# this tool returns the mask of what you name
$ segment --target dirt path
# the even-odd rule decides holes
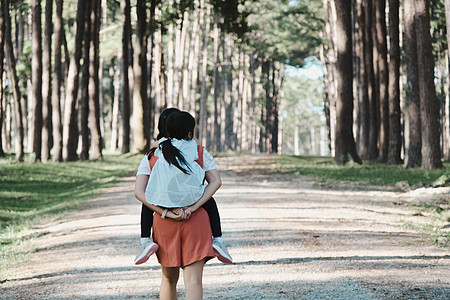
[[[229,244],[235,264],[226,266],[215,259],[206,264],[204,275],[205,299],[450,299],[450,250],[429,245],[426,238],[403,226],[401,222],[423,222],[424,216],[416,216],[404,203],[416,200],[421,194],[374,190],[365,191],[340,188],[328,189],[319,186],[311,179],[248,171],[269,167],[270,158],[262,157],[255,161],[247,157],[244,166],[230,158],[217,159],[224,184],[216,195],[221,214],[225,241]],[[157,299],[160,280],[160,268],[154,256],[142,266],[133,266],[134,250],[139,238],[139,220],[140,206],[133,196],[134,177],[127,177],[120,183],[66,216],[36,228],[34,234],[42,234],[33,245],[35,252],[27,263],[11,271],[8,281],[0,285],[0,299]],[[179,294],[182,299],[184,287],[180,279]]]

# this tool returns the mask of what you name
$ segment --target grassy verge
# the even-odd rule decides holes
[[[276,159],[279,172],[287,172],[299,175],[310,176],[315,177],[327,184],[332,184],[340,181],[353,182],[357,185],[370,185],[393,186],[400,185],[403,189],[406,185],[412,187],[446,187],[450,186],[450,162],[444,163],[444,169],[430,171],[426,171],[419,168],[406,169],[402,166],[394,165],[389,165],[373,162],[366,161],[361,165],[353,164],[349,164],[345,166],[340,166],[333,164],[333,159],[329,157],[291,156],[281,156]],[[416,214],[421,215],[427,218],[426,224],[403,224],[406,226],[412,228],[429,237],[431,243],[443,246],[450,247],[450,232],[447,230],[450,222],[450,195],[443,195],[436,197],[435,201],[430,201],[411,204],[410,208],[414,210]]]
[[[85,200],[97,194],[104,188],[112,185],[121,177],[137,169],[141,156],[131,155],[105,155],[103,160],[95,161],[82,161],[67,163],[16,163],[12,157],[0,158],[0,270],[0,277],[4,276],[4,271],[12,264],[26,258],[29,253],[19,253],[12,251],[18,245],[29,242],[32,237],[22,235],[23,233],[45,217],[50,215],[59,214],[74,208]]]
[[[446,186],[450,186],[450,163],[445,163],[445,168],[431,171],[425,171],[419,168],[406,169],[400,165],[388,165],[374,162],[366,161],[361,165],[353,164],[348,164],[344,166],[334,165],[332,157],[294,156],[285,156],[278,157],[277,163],[280,167],[280,171],[285,172],[290,172],[299,175],[311,176],[319,178],[325,182],[342,181],[355,181],[371,185],[389,185],[393,186],[399,182],[406,182],[412,186],[418,185],[431,186],[437,185]]]

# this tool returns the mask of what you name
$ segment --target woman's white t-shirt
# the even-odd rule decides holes
[[[188,170],[189,174],[185,174],[175,166],[170,164],[165,160],[161,150],[158,147],[153,154],[158,157],[158,159],[150,172],[148,157],[146,156],[142,159],[138,170],[137,175],[150,175],[145,193],[146,201],[151,204],[168,208],[175,207],[183,207],[191,205],[197,202],[202,195],[205,187],[203,183],[205,172],[217,168],[213,158],[204,148],[203,155],[203,168],[194,160],[198,160],[197,143],[193,140],[182,140],[172,139],[172,145],[180,150],[189,166],[190,170],[182,164],[182,167]],[[167,139],[163,138],[160,143]]]

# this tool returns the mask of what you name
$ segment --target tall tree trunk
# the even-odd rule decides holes
[[[420,108],[419,85],[418,63],[417,48],[416,46],[417,42],[416,33],[414,0],[405,0],[404,5],[405,41],[404,39],[407,80],[406,86],[405,109],[405,167],[410,168],[416,167],[421,165],[422,158],[421,149],[422,142],[421,133]]]
[[[3,132],[4,114],[5,108],[3,104],[4,102],[4,94],[5,96],[3,85],[3,73],[5,70],[5,66],[3,62],[5,58],[5,19],[6,17],[4,12],[6,8],[6,0],[0,0],[0,157],[5,156],[5,152],[3,149]]]
[[[376,17],[377,55],[376,60],[378,64],[378,72],[379,104],[379,114],[380,118],[379,135],[379,141],[380,145],[379,150],[379,159],[382,163],[387,161],[389,141],[389,112],[388,89],[389,80],[388,75],[387,47],[386,16],[386,0],[375,0]]]
[[[12,31],[9,0],[3,0],[2,4],[3,15],[5,18],[5,54],[9,72],[9,80],[11,83],[11,87],[13,94],[14,103],[13,108],[14,106],[13,118],[15,125],[14,132],[15,130],[15,149],[16,153],[15,157],[17,161],[22,161],[24,156],[24,136],[23,117],[23,113],[21,101],[21,94],[19,85],[19,81],[16,70],[16,61],[14,55],[12,39],[11,33]]]
[[[336,15],[335,6],[333,5],[331,0],[324,0],[324,7],[326,7],[327,17],[326,28],[326,32],[329,42],[329,46],[325,59],[325,54],[322,54],[325,68],[324,67],[325,80],[327,88],[326,97],[324,103],[324,107],[328,131],[328,139],[331,155],[335,156],[336,132],[336,107],[337,89],[335,77],[336,75],[335,67],[336,57],[336,43],[338,38],[336,31]]]
[[[32,5],[32,78],[32,89],[34,104],[34,121],[33,144],[33,151],[35,154],[35,160],[41,160],[42,142],[43,113],[42,108],[43,108],[42,89],[42,40],[41,17],[41,0],[33,0]]]
[[[90,16],[91,30],[90,46],[89,59],[90,63],[89,68],[89,92],[88,96],[89,100],[89,107],[88,124],[90,135],[90,158],[96,160],[102,158],[102,138],[100,124],[100,91],[101,87],[99,77],[99,65],[100,61],[99,56],[99,37],[100,25],[101,1],[94,1]]]
[[[389,146],[387,162],[390,164],[398,164],[402,163],[401,158],[402,136],[401,137],[400,108],[400,88],[399,84],[400,74],[400,56],[399,33],[399,0],[389,0],[389,46],[389,88],[388,92],[389,96]]]
[[[365,56],[367,49],[367,39],[365,36],[368,24],[366,22],[366,18],[364,8],[364,0],[358,0],[356,4],[357,18],[359,41],[359,47],[357,47],[359,60],[360,82],[360,88],[361,96],[359,104],[359,115],[360,119],[359,128],[360,128],[359,152],[362,158],[366,159],[370,156],[368,155],[369,143],[369,134],[370,122],[369,105],[368,72]]]
[[[91,17],[93,3],[88,1],[86,5],[86,14],[84,22],[84,31],[83,54],[82,52],[83,60],[83,64],[81,68],[81,95],[79,103],[80,107],[80,120],[81,146],[81,151],[80,158],[83,160],[88,160],[89,158],[90,136],[88,124],[88,117],[90,108],[89,105],[89,90],[93,88],[93,87],[89,85],[89,67],[92,62],[90,60],[90,54],[89,56],[91,41],[91,28],[90,15]]]
[[[43,50],[42,61],[43,68],[42,71],[42,96],[43,100],[42,113],[43,120],[42,137],[42,153],[41,158],[43,162],[47,162],[50,157],[50,151],[53,142],[52,135],[52,83],[51,72],[52,68],[51,63],[51,46],[53,27],[52,17],[53,11],[53,0],[45,0],[45,34]]]
[[[129,73],[128,71],[131,63],[130,60],[130,54],[131,30],[131,15],[130,0],[125,0],[120,2],[121,3],[122,21],[122,60],[119,59],[118,62],[122,61],[121,67],[122,86],[123,84],[122,93],[123,97],[121,113],[122,113],[122,143],[121,154],[130,152],[130,88]],[[116,83],[120,85],[119,81]]]
[[[137,23],[136,38],[135,51],[134,68],[133,66],[134,74],[133,101],[133,117],[132,121],[133,135],[133,152],[143,152],[148,148],[149,138],[147,135],[147,129],[150,124],[146,124],[145,112],[147,99],[146,95],[147,91],[146,85],[147,81],[147,73],[146,52],[147,48],[146,43],[146,2],[142,0],[137,0]]]
[[[225,113],[224,116],[224,129],[225,137],[223,145],[225,151],[229,150],[233,150],[232,143],[234,135],[233,128],[233,118],[232,95],[232,84],[233,80],[232,75],[232,51],[233,53],[231,36],[227,34],[224,41],[223,52],[224,63],[223,72],[224,76],[223,97],[222,105]]]
[[[62,20],[63,0],[56,0],[56,13],[54,23],[55,46],[54,59],[54,78],[52,88],[52,95],[51,99],[52,103],[52,126],[53,148],[53,160],[58,162],[62,161],[62,137],[61,114],[61,108],[60,104],[61,98],[62,72],[61,65],[62,27]]]
[[[111,152],[114,152],[116,150],[118,138],[119,130],[119,118],[120,96],[120,90],[121,72],[122,68],[117,68],[114,72],[114,68],[112,68],[112,72],[110,74],[112,78],[113,85],[112,86],[113,93],[112,102],[112,107],[111,126],[110,149]],[[117,64],[123,65],[121,54],[119,53],[117,60]],[[115,62],[112,60],[112,65]]]
[[[200,98],[199,129],[199,139],[202,145],[206,145],[207,128],[207,108],[206,104],[208,95],[207,84],[207,76],[208,54],[208,48],[210,33],[210,8],[209,4],[205,4],[205,0],[200,0],[200,29],[203,33],[201,55],[202,59],[200,79],[201,84],[200,93]]]
[[[77,152],[79,132],[77,118],[77,100],[79,80],[80,62],[82,51],[84,32],[84,22],[86,11],[86,4],[85,0],[78,0],[77,11],[77,15],[75,29],[75,39],[74,52],[70,60],[69,71],[67,81],[66,97],[64,107],[63,139],[63,161],[73,161],[77,160]]]
[[[447,84],[446,103],[445,107],[446,109],[445,113],[446,119],[445,117],[444,133],[444,137],[445,141],[444,146],[444,150],[445,160],[450,161],[450,74],[447,74]],[[448,67],[447,70],[450,70],[450,0],[445,0],[445,14],[446,18],[447,38],[448,51],[447,58]]]
[[[351,0],[334,0],[337,18],[337,35],[340,37],[336,45],[337,52],[336,73],[336,77],[338,88],[336,107],[337,114],[336,131],[336,152],[334,160],[339,164],[345,164],[351,156],[353,160],[358,163],[362,163],[356,151],[356,147],[352,131],[353,117],[353,91],[352,86],[353,82],[352,73],[352,65],[351,10]]]
[[[174,98],[174,59],[174,26],[171,20],[168,25],[167,34],[168,41],[167,50],[167,75],[166,86],[167,84],[166,95],[167,98],[166,103],[169,108],[173,106],[176,101]],[[169,13],[173,13],[174,0],[168,0],[168,7]]]
[[[421,120],[422,142],[422,161],[421,168],[429,170],[443,167],[441,159],[440,146],[440,138],[439,117],[434,80],[434,60],[432,50],[432,44],[430,30],[429,1],[424,0],[418,0],[414,1],[415,7],[416,33],[417,39],[417,55],[421,58],[418,62],[418,68],[419,74],[420,102],[421,112],[420,116]]]
[[[189,110],[196,110],[196,101],[198,86],[197,86],[199,79],[199,73],[200,41],[200,35],[199,31],[200,25],[200,19],[203,18],[199,5],[199,0],[194,0],[194,16],[192,34],[189,47],[190,51],[188,51],[189,55],[188,62],[189,60],[188,71],[190,79],[188,87],[189,91]]]
[[[5,111],[4,102],[4,89],[3,80],[4,66],[4,62],[5,36],[5,16],[4,12],[6,1],[4,0],[0,0],[0,157],[6,156],[3,147],[4,112]]]
[[[214,135],[214,151],[221,151],[222,147],[221,142],[221,134],[220,105],[219,100],[221,89],[221,75],[220,77],[221,70],[221,66],[219,54],[219,49],[221,40],[220,39],[219,18],[217,14],[214,17],[214,34],[213,32],[214,48],[213,58],[214,64],[214,72],[213,76],[214,86],[214,114],[213,118],[214,125],[213,129]]]
[[[373,25],[374,21],[372,8],[374,0],[366,0],[364,7],[364,12],[366,20],[365,35],[364,33],[366,43],[365,64],[367,75],[368,86],[369,104],[369,138],[368,159],[375,160],[378,156],[378,132],[379,134],[378,125],[378,107],[377,103],[378,95],[378,91],[375,74],[374,53],[374,42],[371,24]]]

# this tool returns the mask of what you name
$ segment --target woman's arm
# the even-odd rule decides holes
[[[211,198],[217,190],[221,187],[222,183],[219,173],[217,169],[213,169],[205,172],[205,177],[208,184],[205,188],[204,192],[201,198],[194,204],[190,206],[185,211],[189,214],[195,211],[199,208]]]
[[[145,190],[148,183],[149,177],[149,175],[137,175],[136,177],[135,188],[134,194],[137,199],[153,211],[161,215],[162,215],[165,209],[161,207],[153,205],[149,203],[145,200]],[[167,218],[169,218],[177,220],[185,220],[186,216],[184,215],[184,211],[178,214],[174,213],[173,211],[169,210],[166,215]]]

